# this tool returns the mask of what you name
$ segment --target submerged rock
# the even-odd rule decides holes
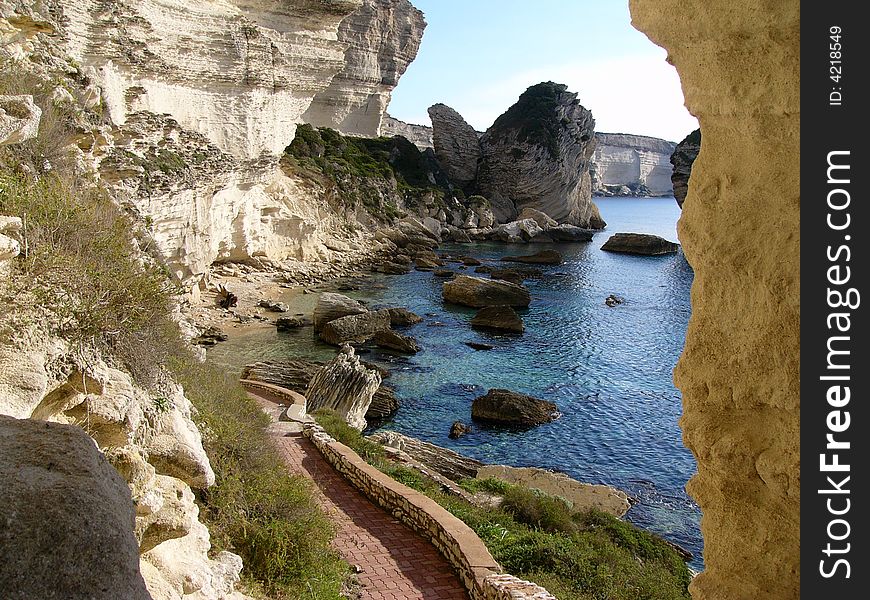
[[[385,309],[390,318],[390,323],[392,327],[399,326],[401,327],[414,325],[423,321],[422,317],[404,308],[397,307]]]
[[[609,307],[614,307],[618,305],[623,303],[624,301],[623,299],[611,293],[605,300],[605,305]]]
[[[509,306],[491,306],[483,308],[476,313],[470,322],[472,328],[478,328],[519,333],[524,332],[524,325],[520,316]]]
[[[531,303],[531,297],[529,291],[521,285],[503,281],[491,280],[463,275],[458,275],[456,278],[443,284],[443,297],[446,302],[479,308],[502,305],[525,308]]]
[[[288,331],[299,328],[304,327],[306,323],[303,318],[292,316],[281,316],[276,321],[276,325],[277,331]]]
[[[607,240],[601,249],[605,251],[644,255],[660,255],[678,252],[679,244],[674,243],[657,236],[649,234],[627,233],[616,233]]]
[[[472,406],[472,418],[479,420],[506,424],[529,425],[537,425],[553,421],[560,416],[557,406],[553,403],[524,394],[504,389],[490,389],[485,395],[474,399]]]
[[[471,341],[467,341],[463,343],[473,349],[479,351],[483,351],[495,349],[493,345],[480,342]]]
[[[381,376],[377,371],[368,369],[362,364],[351,346],[345,345],[333,359],[319,370],[311,380],[304,394],[307,400],[306,411],[310,414],[321,408],[334,409],[350,426],[362,431],[367,425],[364,417],[375,393],[381,383]]]
[[[459,421],[455,421],[451,426],[450,431],[448,437],[452,439],[457,439],[462,436],[472,431],[471,427]]]
[[[563,263],[563,257],[557,250],[547,249],[530,255],[512,256],[501,257],[500,261],[511,262],[516,262],[530,264],[540,264],[557,265]]]

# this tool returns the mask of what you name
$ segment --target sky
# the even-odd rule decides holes
[[[699,125],[686,109],[676,70],[665,61],[667,53],[631,26],[627,0],[414,0],[410,1],[424,13],[427,24],[418,55],[400,80],[387,110],[392,116],[406,122],[430,125],[427,108],[438,101],[453,107],[477,130],[485,130],[530,86],[547,80],[566,84],[596,119],[596,131],[647,135],[678,142]]]

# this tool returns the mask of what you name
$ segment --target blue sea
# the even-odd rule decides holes
[[[369,307],[403,306],[424,317],[424,322],[404,331],[417,339],[423,350],[414,356],[404,357],[373,349],[363,357],[392,371],[387,382],[394,387],[403,405],[392,420],[371,427],[398,431],[491,463],[554,469],[589,483],[606,483],[624,490],[637,499],[626,518],[671,540],[693,552],[692,568],[702,569],[699,507],[686,495],[683,487],[696,470],[694,458],[682,443],[678,422],[681,412],[681,395],[672,382],[672,370],[682,350],[690,311],[689,293],[693,274],[682,253],[652,258],[602,252],[599,247],[615,232],[653,233],[676,242],[675,224],[681,213],[673,198],[595,198],[608,227],[588,243],[554,244],[566,260],[559,266],[541,266],[541,276],[525,280],[533,301],[521,314],[527,330],[522,335],[489,333],[471,329],[468,323],[475,311],[441,302],[442,279],[423,271],[397,277],[373,274],[358,282],[361,289],[346,294],[368,302]],[[474,424],[472,432],[455,441],[446,437],[454,420],[471,424],[470,409],[474,397],[498,386],[555,402],[563,415],[555,422],[524,430]],[[209,351],[211,360],[234,367],[257,360],[297,356],[327,360],[335,350],[312,340],[310,328],[289,335],[271,330],[234,338]],[[444,246],[438,252],[471,256],[495,265],[503,255],[529,253],[551,245],[484,244]],[[492,344],[494,350],[476,352],[464,344],[467,340]],[[612,309],[604,301],[612,293],[625,301]],[[473,275],[473,266],[463,270],[453,263],[450,268]]]

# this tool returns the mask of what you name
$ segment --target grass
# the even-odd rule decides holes
[[[201,520],[210,528],[213,552],[229,550],[243,557],[242,581],[244,590],[261,598],[338,600],[349,575],[348,567],[330,547],[334,528],[315,500],[308,480],[288,474],[265,432],[268,419],[235,380],[210,365],[197,362],[183,341],[173,315],[178,293],[166,270],[148,256],[147,223],[139,223],[122,211],[88,174],[79,172],[67,155],[66,142],[72,135],[67,119],[56,119],[40,129],[36,140],[0,148],[0,214],[22,217],[25,225],[19,236],[24,252],[12,262],[10,281],[0,291],[0,339],[4,344],[33,329],[42,337],[59,336],[85,355],[96,349],[109,364],[128,370],[139,385],[149,390],[154,408],[159,411],[171,409],[161,387],[171,379],[181,384],[196,409],[194,417],[203,435],[203,443],[216,476],[216,485],[197,492]],[[45,112],[51,110],[50,95],[23,72],[5,70],[0,62],[0,90],[32,94]],[[163,153],[155,168],[168,173],[183,166],[177,154]]]
[[[402,483],[429,496],[472,528],[497,560],[508,572],[541,585],[562,600],[685,600],[689,598],[687,588],[691,575],[685,562],[664,540],[631,524],[597,510],[576,512],[562,499],[497,479],[465,480],[460,483],[470,493],[484,492],[504,497],[499,508],[481,507],[443,492],[439,485],[412,469],[388,463],[359,432],[348,427],[333,413],[318,413],[315,418],[329,434],[355,450],[369,462]]]

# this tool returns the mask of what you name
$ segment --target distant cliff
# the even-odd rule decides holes
[[[597,144],[592,159],[593,195],[669,196],[672,192],[670,157],[676,147],[673,142],[651,137],[630,134],[596,133]]]

